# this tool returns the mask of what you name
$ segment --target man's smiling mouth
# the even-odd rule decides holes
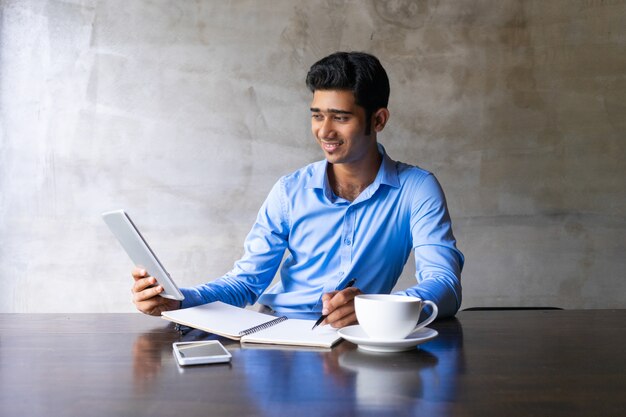
[[[325,151],[327,151],[331,152],[337,149],[342,143],[343,142],[331,142],[321,141],[322,146]]]

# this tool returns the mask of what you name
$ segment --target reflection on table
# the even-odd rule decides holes
[[[431,326],[439,332],[438,337],[411,351],[387,354],[366,352],[345,341],[328,350],[259,346],[248,346],[199,331],[182,334],[158,319],[135,314],[94,314],[62,315],[0,314],[0,415],[55,416],[186,416],[293,416],[443,415],[518,416],[539,415],[560,416],[619,416],[626,407],[626,362],[622,351],[626,341],[626,309],[577,311],[461,312],[456,319],[438,321]],[[172,353],[173,341],[219,339],[233,355],[231,364],[178,367]]]
[[[447,330],[436,339],[408,352],[386,353],[376,353],[361,350],[351,343],[344,342],[331,349],[322,349],[248,344],[242,346],[233,341],[195,330],[180,337],[181,341],[219,339],[234,355],[233,363],[244,369],[245,383],[249,398],[254,400],[258,411],[267,416],[275,415],[277,408],[286,413],[298,413],[303,404],[315,403],[315,409],[322,415],[339,415],[348,411],[366,412],[374,410],[396,413],[400,410],[429,410],[440,411],[454,398],[456,390],[454,376],[458,374],[462,365],[462,327],[457,319],[446,320]],[[154,333],[147,333],[137,338],[135,349],[136,386],[141,387],[153,380],[155,370],[160,368],[163,354],[171,355],[171,343],[163,343],[162,337],[154,337]],[[181,373],[191,369],[178,367]],[[337,407],[337,400],[342,403],[341,409]],[[148,346],[151,336],[154,346]]]

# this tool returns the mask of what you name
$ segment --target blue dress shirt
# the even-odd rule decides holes
[[[455,315],[461,304],[460,274],[465,259],[457,248],[443,191],[433,175],[417,167],[393,161],[379,143],[382,162],[375,180],[352,202],[336,196],[330,187],[326,173],[327,160],[319,161],[281,178],[273,187],[259,212],[255,223],[245,241],[245,253],[230,272],[215,281],[192,288],[181,289],[185,297],[183,308],[218,300],[242,307],[257,301],[279,313],[304,316],[320,314],[322,307],[321,297],[324,293],[343,288],[351,278],[358,278],[355,286],[365,293],[389,293],[395,285],[412,250],[415,255],[417,284],[399,293],[434,301],[439,309],[439,317]],[[279,268],[281,281],[267,289]],[[289,253],[283,262],[285,250]]]

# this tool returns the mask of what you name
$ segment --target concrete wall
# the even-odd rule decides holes
[[[459,245],[468,258],[463,277],[465,307],[488,305],[554,305],[569,308],[625,307],[626,299],[626,2],[617,0],[521,1],[406,0],[402,1],[189,1],[1,0],[0,33],[0,312],[131,312],[129,262],[99,217],[101,212],[122,207],[128,210],[180,285],[198,284],[223,274],[242,253],[242,242],[267,192],[279,176],[322,157],[309,132],[309,93],[302,82],[307,69],[317,59],[336,50],[365,50],[380,56],[392,79],[391,120],[380,139],[392,157],[433,170],[445,187]],[[415,269],[409,265],[399,286],[408,286]]]

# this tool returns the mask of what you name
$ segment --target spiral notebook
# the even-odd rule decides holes
[[[336,330],[330,326],[319,326],[313,330],[311,330],[315,320],[289,319],[285,316],[277,317],[229,305],[219,301],[185,309],[163,312],[162,317],[167,320],[183,325],[219,335],[235,340],[239,340],[243,343],[252,343],[319,347],[330,348],[341,339]]]

